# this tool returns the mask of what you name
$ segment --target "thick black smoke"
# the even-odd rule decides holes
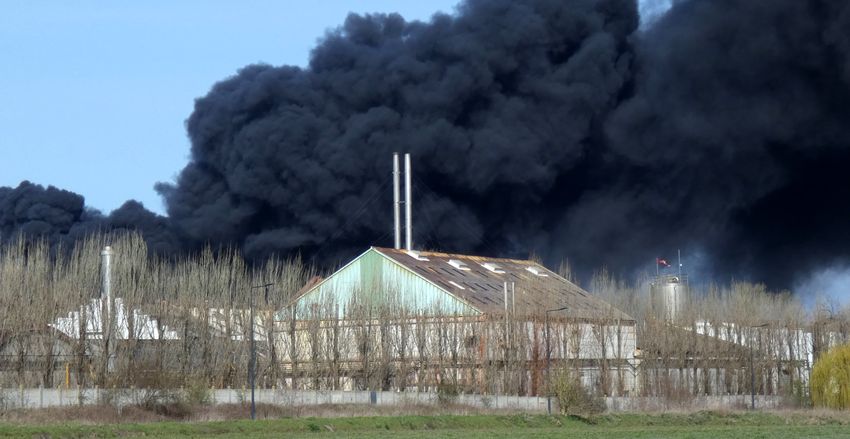
[[[635,3],[628,0],[582,1],[543,0],[475,0],[462,3],[456,16],[436,15],[430,23],[406,22],[399,15],[351,15],[340,29],[330,34],[313,50],[309,68],[249,66],[199,99],[188,124],[193,160],[173,186],[161,186],[173,223],[195,243],[212,238],[240,242],[248,255],[299,251],[326,259],[344,258],[370,245],[391,243],[390,155],[394,151],[411,152],[415,162],[415,228],[418,245],[448,250],[525,255],[532,250],[569,253],[568,241],[550,242],[552,229],[584,190],[603,147],[601,128],[606,116],[619,100],[630,77],[632,56],[627,39],[639,23]]]
[[[98,228],[103,219],[100,213],[85,209],[83,196],[51,186],[47,188],[25,181],[15,188],[0,187],[0,242],[22,234],[32,236],[42,236],[51,241],[73,240],[85,234],[88,229]]]
[[[352,15],[315,48],[308,68],[249,65],[199,99],[187,123],[193,158],[175,183],[157,186],[167,203],[168,220],[131,203],[107,217],[85,212],[80,199],[46,190],[40,197],[61,199],[25,215],[0,210],[0,227],[70,236],[90,226],[139,228],[165,251],[197,248],[207,242],[238,244],[250,258],[298,252],[325,263],[339,262],[373,244],[391,245],[390,152],[399,151],[414,155],[415,239],[422,247],[505,256],[541,255],[551,263],[567,256],[582,272],[603,265],[623,275],[681,247],[686,255],[699,252],[710,262],[702,275],[747,277],[784,288],[814,267],[841,262],[850,255],[850,207],[845,201],[850,190],[850,32],[850,4],[843,0],[682,0],[650,27],[639,31],[635,0],[466,0],[454,15],[436,15],[429,23],[407,22],[396,14]]]
[[[615,254],[628,254],[628,250],[657,243],[670,248],[679,243],[698,244],[709,254],[716,273],[763,279],[776,286],[789,286],[802,272],[842,262],[850,255],[850,205],[846,201],[850,195],[850,34],[850,2],[842,0],[773,0],[767,1],[693,0],[679,3],[637,42],[639,64],[634,95],[622,103],[607,123],[611,151],[624,166],[621,174],[600,190],[588,191],[568,216],[564,231],[588,252],[596,241],[619,235],[631,237],[613,250]],[[598,220],[604,211],[619,212],[625,223]],[[585,225],[587,234],[569,234]]]
[[[45,187],[25,181],[15,188],[0,187],[0,243],[12,240],[22,236],[45,239],[52,243],[69,245],[91,234],[99,232],[116,232],[126,230],[138,231],[142,233],[152,251],[164,254],[173,254],[179,251],[181,246],[169,223],[167,218],[155,214],[145,209],[139,202],[132,200],[126,202],[107,217],[97,210],[85,207],[83,196],[51,186]]]

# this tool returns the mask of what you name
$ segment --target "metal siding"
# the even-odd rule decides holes
[[[633,359],[636,346],[636,335],[634,325],[625,323],[619,326],[615,325],[595,325],[586,323],[574,324],[567,324],[553,323],[550,328],[551,332],[550,338],[552,358],[568,358],[591,359],[603,358],[602,341],[605,345],[605,358],[612,359],[618,358],[623,359]],[[545,339],[545,332],[540,334],[541,339]]]
[[[354,261],[333,274],[320,284],[297,300],[296,305],[297,312],[300,318],[308,317],[313,306],[317,304],[321,306],[338,305],[340,317],[345,314],[345,309],[355,295],[359,293],[363,297],[385,303],[396,299],[411,311],[429,314],[435,313],[465,315],[479,315],[479,311],[467,305],[436,286],[375,250],[370,249]]]
[[[296,311],[299,318],[309,318],[312,306],[317,304],[321,306],[328,304],[338,305],[340,314],[344,313],[344,309],[351,301],[353,297],[361,288],[362,270],[361,266],[362,258],[359,258],[336,272],[315,288],[302,296],[296,303]]]
[[[385,291],[398,292],[398,296],[403,304],[409,309],[424,312],[437,312],[444,315],[477,315],[481,313],[467,305],[413,272],[388,258],[375,252],[380,257],[383,274],[383,283]]]

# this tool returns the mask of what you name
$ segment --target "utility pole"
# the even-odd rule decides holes
[[[111,356],[114,355],[114,349],[112,345],[114,332],[113,329],[113,301],[111,287],[111,260],[113,253],[111,246],[105,246],[101,253],[101,284],[100,317],[101,335],[103,342],[103,369],[100,377],[101,385],[106,386],[106,378],[110,371]]]
[[[680,249],[677,249],[678,261],[677,260],[678,268],[678,274],[681,281],[682,269],[681,257],[681,253]]]
[[[250,355],[248,376],[251,389],[251,419],[256,420],[255,390],[256,366],[256,356],[255,333],[254,293],[253,290],[264,287],[266,300],[268,299],[268,290],[270,286],[275,285],[272,283],[267,283],[262,285],[252,286],[250,289],[250,330]]]
[[[547,310],[545,312],[545,316],[546,360],[547,394],[547,412],[550,416],[552,414],[551,401],[551,380],[550,365],[551,359],[550,340],[550,336],[549,313],[562,311],[570,309],[566,306],[565,306],[560,308]]]
[[[762,325],[750,326],[750,338],[749,345],[750,360],[751,382],[751,410],[755,411],[755,376],[754,369],[753,346],[753,330],[758,328],[762,328],[767,326],[767,324],[760,324]]]

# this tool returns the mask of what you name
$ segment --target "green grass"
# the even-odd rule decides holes
[[[0,437],[128,437],[141,436],[174,437],[267,438],[278,437],[312,438],[333,437],[376,438],[460,438],[465,439],[488,438],[661,438],[681,439],[718,438],[726,439],[775,438],[850,438],[850,426],[841,418],[800,413],[782,416],[764,413],[721,414],[705,412],[686,415],[609,415],[584,418],[561,416],[554,417],[521,415],[511,416],[480,415],[470,416],[415,416],[324,418],[304,418],[256,421],[245,420],[221,422],[164,422],[141,424],[88,425],[75,424],[43,426],[0,424]]]

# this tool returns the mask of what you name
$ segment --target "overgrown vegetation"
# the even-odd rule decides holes
[[[553,382],[554,386],[553,392],[557,399],[562,414],[577,415],[581,415],[596,414],[604,412],[606,408],[604,401],[599,397],[592,394],[590,390],[580,382],[580,378],[570,371],[564,370],[558,372]]]
[[[441,406],[445,406],[453,404],[457,401],[459,393],[457,386],[451,383],[442,383],[437,386],[437,392],[438,402]]]
[[[677,322],[669,321],[648,297],[648,278],[629,285],[601,270],[588,287],[592,293],[635,318],[635,323],[611,318],[585,322],[554,314],[547,334],[544,315],[533,310],[511,310],[506,317],[472,318],[401,306],[392,291],[361,292],[342,303],[331,298],[301,311],[287,306],[316,273],[298,260],[273,260],[249,267],[235,251],[207,249],[194,256],[170,261],[149,255],[143,240],[136,234],[93,235],[72,249],[50,248],[45,242],[14,241],[0,248],[0,359],[3,363],[0,387],[92,388],[109,389],[146,389],[148,406],[211,404],[209,388],[246,389],[252,331],[257,347],[256,383],[259,388],[333,390],[342,388],[435,392],[443,404],[451,404],[462,395],[556,395],[566,413],[596,411],[603,396],[643,396],[663,398],[672,407],[706,395],[785,395],[796,406],[805,406],[809,400],[807,379],[812,363],[827,347],[850,340],[850,322],[847,311],[823,302],[810,314],[794,295],[769,293],[763,286],[739,282],[692,293]],[[96,323],[103,310],[96,300],[101,290],[100,251],[107,243],[114,248],[112,287],[117,301],[111,305],[137,317],[108,323],[104,337]],[[63,318],[72,323],[72,334],[61,334],[52,324]],[[558,378],[548,390],[547,373]],[[250,287],[272,283],[268,290]],[[547,362],[547,336],[552,359]],[[256,320],[249,320],[252,302]],[[561,274],[570,279],[567,264]]]
[[[507,438],[552,438],[570,436],[589,438],[624,438],[645,437],[678,439],[683,438],[789,438],[810,437],[833,438],[845,437],[849,419],[833,416],[815,417],[798,414],[743,414],[700,413],[672,415],[635,415],[579,417],[571,416],[504,416],[482,415],[460,416],[401,416],[281,419],[277,420],[184,423],[168,422],[133,424],[90,425],[49,423],[37,425],[15,424],[0,425],[0,436],[47,437],[121,437],[136,436],[177,437],[314,437],[318,436],[418,438],[449,437],[480,438],[500,437]]]
[[[811,378],[811,395],[815,406],[841,410],[850,409],[850,344],[834,348],[822,355],[814,366]]]

